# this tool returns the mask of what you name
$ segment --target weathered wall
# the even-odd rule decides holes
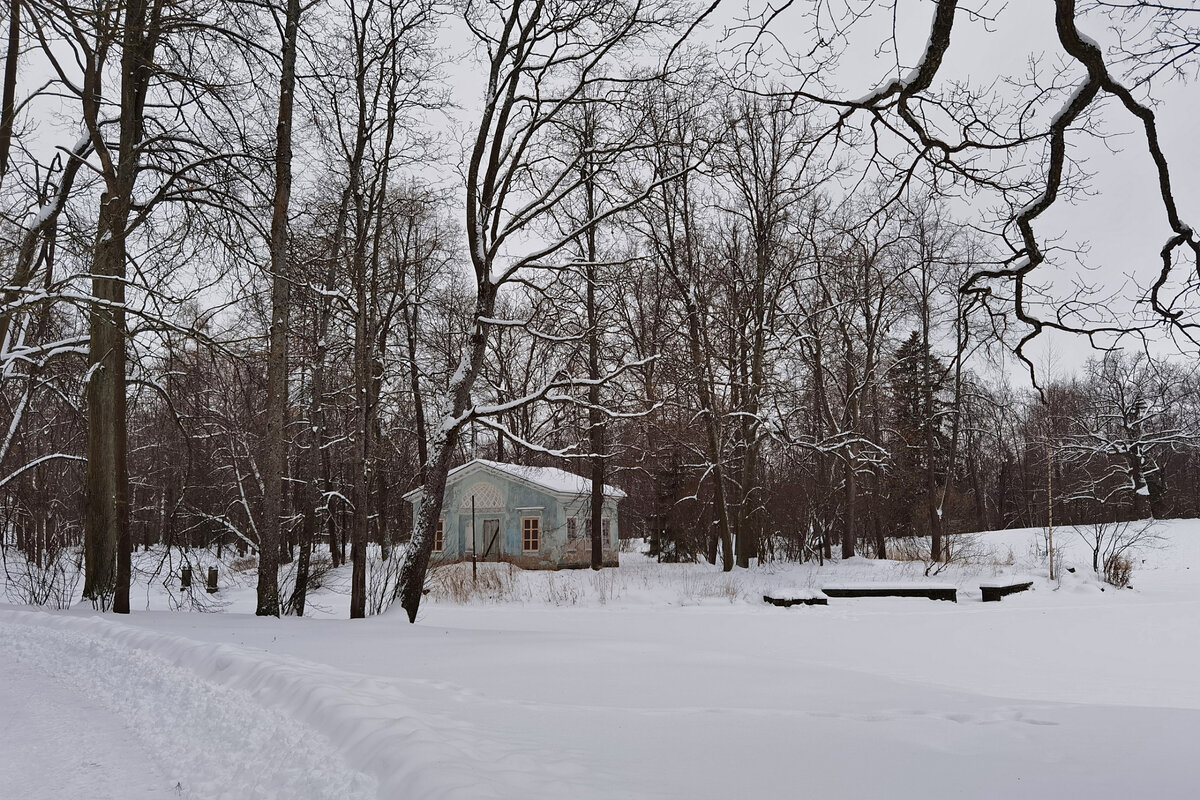
[[[590,543],[587,532],[588,497],[573,497],[566,501],[556,495],[480,465],[457,474],[447,484],[443,512],[445,543],[443,553],[433,555],[436,564],[469,558],[471,551],[471,493],[476,495],[475,517],[478,547],[481,557],[485,546],[482,535],[485,519],[500,519],[500,559],[528,569],[557,569],[563,567],[585,567],[590,565]],[[611,535],[603,554],[605,566],[617,566],[619,543],[617,501],[606,497],[604,515],[610,519]],[[537,552],[523,552],[522,547],[522,519],[529,516],[538,516],[541,520],[541,546]],[[499,498],[494,495],[483,505],[479,502],[488,492],[475,490],[479,483],[489,484],[498,490]],[[568,536],[567,514],[577,516],[577,536],[573,539]],[[413,503],[413,515],[419,513],[420,498]]]

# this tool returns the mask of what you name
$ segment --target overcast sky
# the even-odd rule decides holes
[[[1114,318],[1128,318],[1126,305],[1139,295],[1160,267],[1158,253],[1168,232],[1151,162],[1133,118],[1108,101],[1095,130],[1071,134],[1069,143],[1073,156],[1087,158],[1093,194],[1072,205],[1062,201],[1037,221],[1035,229],[1045,239],[1056,238],[1064,248],[1082,247],[1081,254],[1059,253],[1038,269],[1038,283],[1052,284],[1051,295],[1071,296],[1076,282],[1084,281],[1117,298],[1111,309]],[[1052,3],[1021,2],[972,4],[992,19],[984,20],[959,10],[949,53],[939,74],[982,84],[1027,74],[1031,59],[1039,59],[1047,71],[1064,58],[1055,34]],[[858,97],[914,65],[924,50],[934,10],[933,0],[898,0],[894,12],[881,3],[872,18],[859,23],[834,80],[846,97]],[[1200,190],[1188,177],[1200,173],[1200,148],[1196,148],[1197,87],[1178,83],[1154,88],[1164,147],[1170,159],[1183,218],[1200,223]],[[446,38],[451,51],[466,56],[451,63],[449,77],[462,110],[453,116],[466,120],[483,91],[482,72],[472,57],[461,24],[448,26]],[[761,12],[762,0],[749,0],[749,6],[724,0],[696,37],[734,62],[735,45],[745,34],[729,33],[738,20]],[[793,3],[790,10],[773,21],[771,29],[778,41],[794,50],[809,49],[813,40],[812,1]],[[1047,336],[1062,371],[1072,370],[1091,352],[1085,338]],[[1097,18],[1080,25],[1083,31],[1103,43],[1112,40],[1108,19]],[[894,24],[899,43],[898,54],[887,45]]]
[[[1072,152],[1085,156],[1094,175],[1090,184],[1094,194],[1074,206],[1062,202],[1038,220],[1035,228],[1044,239],[1061,237],[1063,246],[1086,245],[1081,267],[1073,257],[1058,257],[1038,270],[1040,283],[1055,282],[1054,293],[1069,296],[1073,282],[1085,278],[1128,302],[1140,292],[1159,267],[1158,254],[1168,231],[1149,158],[1131,117],[1109,103],[1096,133],[1109,134],[1103,139],[1080,131],[1071,135]],[[982,10],[996,19],[985,22],[960,9],[949,53],[940,74],[984,83],[1025,73],[1030,58],[1040,58],[1048,67],[1063,57],[1053,30],[1053,3],[1021,1],[983,4]],[[875,15],[859,25],[834,80],[845,97],[858,97],[912,66],[923,53],[934,9],[933,0],[898,0],[894,13],[881,2]],[[1196,86],[1176,84],[1154,88],[1164,147],[1171,162],[1182,216],[1200,227],[1200,189],[1190,177],[1200,174],[1200,149],[1196,145],[1196,124],[1200,111]],[[457,135],[469,127],[483,93],[484,70],[460,19],[447,20],[442,37],[450,58],[445,71],[457,109],[450,111],[446,125],[451,132],[447,156],[456,161]],[[761,0],[724,0],[696,37],[733,63],[736,43],[745,36],[728,32],[738,19],[756,15],[764,7]],[[814,30],[807,15],[813,0],[799,0],[770,27],[776,38],[793,50],[810,49]],[[34,148],[63,146],[75,114],[70,101],[54,101],[63,115]],[[1086,340],[1056,341],[1060,361],[1067,370],[1080,362],[1087,352]],[[1111,40],[1105,19],[1096,19],[1083,25],[1087,33],[1101,41]],[[457,176],[443,168],[438,174],[459,196]],[[894,23],[899,43],[898,54],[886,46]],[[1117,316],[1123,314],[1119,304],[1112,309]]]

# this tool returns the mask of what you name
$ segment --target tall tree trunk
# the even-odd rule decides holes
[[[355,356],[354,361],[355,399],[354,457],[355,461],[354,506],[351,554],[352,563],[350,619],[364,618],[366,614],[366,553],[372,505],[371,488],[373,482],[371,436],[373,432],[371,421],[371,360],[369,349],[369,316],[366,283],[365,232],[361,207],[358,216],[358,240],[355,253],[356,312],[354,318]]]
[[[721,549],[722,571],[732,571],[734,564],[733,547],[720,444],[714,399],[709,376],[708,361],[704,347],[699,310],[693,297],[686,297],[685,308],[688,321],[690,350],[693,363],[694,379],[703,419],[707,455],[710,461],[710,470],[713,486],[714,520]]]
[[[597,229],[591,225],[586,231],[584,245],[586,292],[586,311],[588,330],[588,377],[591,382],[588,388],[588,402],[589,444],[591,466],[590,521],[591,569],[600,570],[603,566],[602,520],[605,482],[606,482],[605,431],[604,421],[600,411],[600,319],[597,296],[598,266]],[[581,165],[586,219],[594,219],[596,215],[596,188],[591,160],[588,155],[594,146],[594,109],[585,105],[580,145],[585,154]]]
[[[428,458],[428,438],[425,415],[423,391],[420,382],[420,363],[418,359],[418,345],[417,338],[420,304],[414,300],[410,302],[408,290],[402,287],[405,292],[403,303],[402,312],[405,321],[409,387],[412,396],[419,469],[419,479],[423,486],[425,481]]]
[[[128,508],[128,476],[126,460],[125,266],[124,233],[126,214],[118,198],[108,198],[102,205],[93,269],[92,293],[95,300],[90,309],[89,379],[87,385],[88,427],[88,456],[84,493],[86,507],[85,522],[85,578],[83,595],[104,608],[127,614],[130,547]]]
[[[272,283],[267,373],[267,435],[263,469],[264,491],[262,523],[260,527],[260,558],[257,591],[256,615],[279,616],[278,574],[284,497],[284,479],[287,466],[287,445],[285,439],[288,403],[288,334],[290,307],[290,285],[288,271],[288,218],[292,181],[292,124],[295,86],[295,70],[298,29],[301,10],[300,0],[288,0],[284,30],[275,156],[275,183],[270,248]]]
[[[858,500],[857,477],[857,449],[854,439],[859,433],[860,414],[856,375],[850,365],[854,359],[848,358],[845,389],[846,403],[842,418],[841,429],[852,438],[846,446],[844,456],[845,525],[841,541],[842,559],[855,556],[858,535],[857,522]],[[846,354],[852,352],[847,341]]]
[[[301,480],[293,484],[293,507],[303,509],[299,540],[299,551],[296,561],[295,581],[290,606],[296,616],[303,616],[306,602],[311,566],[311,552],[316,523],[315,508],[308,504],[303,494],[310,491],[314,485],[314,476],[311,471],[311,464],[306,452],[302,460],[301,473]]]
[[[978,448],[975,437],[968,434],[966,451],[967,465],[971,484],[971,488],[975,503],[976,523],[979,530],[984,531],[990,530],[989,517],[986,498],[980,472],[978,457]],[[999,525],[1003,526],[1002,520]]]
[[[589,445],[591,452],[591,489],[590,500],[591,566],[594,571],[603,567],[602,521],[604,490],[606,480],[605,429],[599,409],[600,400],[599,369],[598,322],[595,303],[595,269],[591,268],[588,277],[588,314],[590,330],[589,339],[589,377],[593,382],[588,389],[589,413]]]
[[[125,323],[126,235],[140,163],[140,150],[144,135],[144,111],[161,24],[162,4],[151,6],[144,0],[131,0],[125,5],[122,30],[120,73],[121,98],[116,159],[111,159],[111,151],[100,130],[101,111],[94,94],[84,98],[84,111],[94,147],[104,147],[110,155],[104,174],[106,191],[101,198],[93,267],[93,301],[89,309],[88,462],[84,488],[86,565],[84,595],[105,608],[110,600],[115,613],[128,613],[131,551],[126,423],[126,328]],[[99,75],[92,75],[84,83],[98,83]]]
[[[847,455],[844,467],[844,478],[846,503],[845,516],[845,524],[841,542],[842,558],[846,559],[854,556],[857,537],[857,512],[858,498],[855,459],[853,445]]]
[[[930,557],[935,563],[942,559],[942,509],[938,497],[935,464],[935,425],[938,411],[935,407],[934,381],[931,346],[930,291],[926,282],[928,278],[928,266],[922,274],[922,344],[920,372],[922,383],[922,409],[924,416],[924,443],[926,507],[931,539]]]
[[[6,52],[3,94],[0,104],[0,183],[2,183],[8,169],[12,137],[15,120],[15,96],[18,61],[20,50],[20,14],[23,0],[10,0],[9,32]]]
[[[397,596],[410,621],[415,622],[434,541],[434,535],[440,516],[447,475],[459,443],[461,425],[444,423],[434,435],[431,448],[431,460],[425,470],[426,478],[422,486],[421,501],[409,547],[405,549],[398,571]],[[479,278],[474,318],[475,324],[459,367],[450,386],[442,420],[459,420],[471,407],[471,391],[486,354],[487,331],[482,320],[491,318],[495,313],[496,289],[485,275]]]
[[[739,526],[737,549],[737,566],[748,569],[750,559],[758,556],[758,537],[760,464],[761,437],[759,432],[761,400],[765,379],[765,364],[769,308],[766,295],[766,284],[771,265],[770,260],[773,214],[759,210],[755,215],[755,271],[751,302],[752,322],[748,371],[743,392],[742,430],[744,445],[744,458],[741,501],[738,506],[743,520]]]
[[[945,500],[952,481],[957,460],[961,433],[963,385],[963,362],[969,334],[963,309],[960,308],[955,322],[956,342],[950,441],[945,470],[937,501],[937,515],[940,527],[944,519]],[[932,412],[936,419],[936,408]],[[944,532],[939,528],[939,534]]]
[[[1150,504],[1149,488],[1143,467],[1143,457],[1140,445],[1133,445],[1126,454],[1127,466],[1130,478],[1134,513],[1137,520],[1144,520],[1153,516]]]

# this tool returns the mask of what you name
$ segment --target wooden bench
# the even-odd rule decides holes
[[[1032,580],[1017,580],[1015,581],[985,581],[980,584],[983,602],[999,602],[1004,596],[1029,590],[1032,586]]]
[[[828,599],[820,591],[812,589],[786,589],[773,591],[763,595],[764,602],[781,607],[790,607],[794,605],[828,605]]]
[[[914,597],[957,602],[957,588],[952,585],[935,584],[887,585],[865,584],[863,585],[839,585],[822,587],[822,591],[829,597],[842,598],[896,597]]]

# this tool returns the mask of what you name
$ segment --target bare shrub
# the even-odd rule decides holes
[[[1104,566],[1104,577],[1106,582],[1118,588],[1123,588],[1129,585],[1133,568],[1132,559],[1124,555],[1113,555],[1106,560]]]
[[[727,578],[719,583],[716,596],[722,597],[732,604],[740,598],[743,594],[740,581],[731,578]]]
[[[81,576],[82,554],[78,549],[64,547],[50,541],[42,552],[40,559],[32,559],[17,551],[2,550],[6,582],[6,595],[10,602],[64,609],[69,608],[74,600]]]
[[[546,601],[556,606],[567,605],[577,605],[583,598],[584,594],[582,588],[569,576],[564,579],[559,578],[554,572],[548,572],[546,576],[544,588]]]
[[[281,572],[279,576],[279,590],[281,601],[280,612],[285,616],[295,614],[299,609],[300,599],[297,584],[299,572],[299,559],[292,559]],[[335,568],[328,553],[310,553],[307,578],[304,587],[305,605],[309,602],[314,592],[326,587]],[[373,567],[369,571],[369,580],[368,598],[374,608],[376,585],[379,570]],[[379,610],[371,610],[370,613],[379,613]]]
[[[1098,576],[1102,574],[1108,582],[1116,586],[1128,585],[1128,574],[1123,583],[1115,583],[1108,578],[1110,561],[1116,564],[1119,559],[1129,563],[1131,571],[1134,554],[1140,550],[1161,548],[1165,543],[1160,528],[1154,520],[1140,520],[1138,521],[1103,522],[1092,525],[1073,526],[1073,530],[1088,547],[1092,554],[1092,569]],[[1118,565],[1117,574],[1121,571]]]
[[[1055,547],[1051,553],[1053,566],[1049,573],[1054,576],[1056,580],[1060,580],[1064,570],[1064,551],[1062,547]]]
[[[742,585],[739,579],[730,575],[715,576],[711,574],[704,574],[688,573],[683,576],[682,583],[679,594],[681,602],[699,602],[705,599],[726,599],[732,604],[743,595]]]
[[[164,590],[163,595],[170,609],[203,612],[217,611],[230,605],[229,601],[217,593],[212,595],[205,590],[209,566],[226,569],[226,577],[232,585],[243,584],[254,576],[236,574],[224,567],[213,548],[198,547],[189,549],[162,545],[157,545],[152,548],[136,554],[131,567],[135,585],[145,584],[146,590],[146,605],[150,608],[152,587],[157,584]],[[184,569],[190,570],[191,576],[190,585],[185,587],[181,584]]]
[[[944,535],[942,557],[940,561],[933,560],[928,540],[924,537],[899,537],[891,540],[890,553],[891,560],[903,562],[916,562],[924,564],[923,574],[927,577],[939,575],[947,566],[968,566],[999,563],[996,555],[992,549],[988,547],[983,537],[974,533],[959,533]],[[1010,549],[1007,563],[1011,564],[1014,559]]]
[[[230,571],[238,573],[245,573],[258,569],[258,556],[241,556],[229,560],[226,566]]]
[[[496,602],[520,599],[519,582],[515,575],[515,568],[510,564],[478,564],[477,576],[473,578],[470,563],[462,562],[437,567],[429,571],[425,585],[431,598],[463,604],[480,601]]]
[[[316,591],[324,587],[329,576],[334,570],[332,559],[326,554],[314,554],[310,557],[309,572],[306,589],[310,592]]]
[[[971,566],[979,564],[989,564],[996,561],[996,556],[994,552],[987,544],[985,538],[976,533],[959,533],[943,536],[943,565]]]
[[[899,537],[891,540],[889,556],[891,560],[903,562],[915,562],[928,563],[930,559],[930,549],[925,539],[917,537]]]
[[[387,559],[368,559],[367,602],[367,614],[377,615],[388,609],[395,598],[398,584],[400,558],[398,551],[394,550]],[[333,569],[332,561],[326,557],[328,567],[320,578],[326,577]]]
[[[592,586],[600,603],[605,604],[611,599],[616,599],[620,593],[620,585],[617,580],[617,570],[607,569],[596,572],[592,572],[591,579]]]

